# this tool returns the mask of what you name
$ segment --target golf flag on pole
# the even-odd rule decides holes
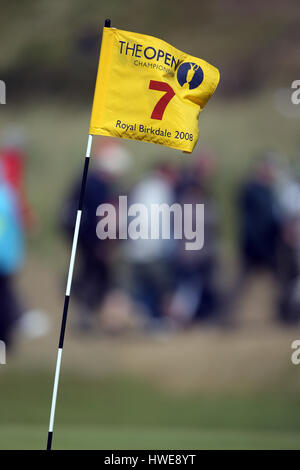
[[[213,66],[201,59],[189,55],[161,40],[151,36],[104,27],[99,64],[89,134],[94,135],[103,135],[145,141],[159,144],[191,153],[198,140],[198,120],[199,114],[215,91],[219,81],[219,71]]]
[[[111,23],[108,18],[105,22],[95,94],[77,211],[61,324],[52,396],[47,443],[47,449],[51,451],[57,398],[72,282],[87,179],[92,146],[93,135],[105,135],[152,142],[189,152],[193,150],[198,138],[198,115],[218,86],[219,74],[217,69],[203,60],[188,55],[176,49],[163,41],[152,37],[110,28]]]

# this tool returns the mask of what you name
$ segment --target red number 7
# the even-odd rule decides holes
[[[165,93],[155,106],[151,115],[151,119],[153,119],[162,120],[164,112],[166,108],[166,107],[172,98],[174,97],[175,93],[171,86],[168,83],[159,81],[150,80],[149,87],[149,89],[158,91],[162,91],[165,92]]]

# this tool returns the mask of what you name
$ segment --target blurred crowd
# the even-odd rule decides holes
[[[238,308],[239,299],[247,287],[250,276],[259,272],[267,272],[272,279],[275,295],[274,319],[282,324],[295,324],[300,322],[300,167],[289,167],[280,156],[272,152],[265,152],[255,158],[243,181],[239,181],[233,204],[235,212],[238,268],[229,285],[222,282],[227,275],[222,258],[222,223],[218,201],[212,189],[218,170],[217,159],[209,150],[201,150],[181,161],[167,160],[155,165],[130,187],[122,185],[131,169],[132,157],[121,142],[111,138],[101,138],[94,148],[94,156],[87,183],[78,244],[77,260],[72,291],[76,312],[75,328],[82,332],[94,332],[100,315],[106,316],[114,331],[122,330],[128,322],[148,332],[168,331],[190,327],[200,322],[209,322],[222,327],[234,325],[234,313]],[[21,136],[13,135],[7,137],[0,150],[0,338],[9,345],[14,328],[26,310],[20,301],[16,286],[16,278],[21,271],[24,258],[26,232],[34,223],[34,217],[26,198],[25,177],[26,156]],[[109,203],[119,210],[119,195],[127,195],[129,204],[138,203],[148,207],[152,204],[204,204],[204,247],[200,250],[185,250],[185,239],[140,239],[136,240],[116,238],[101,240],[97,237],[96,228],[98,221],[97,208],[100,204]],[[60,211],[59,228],[70,244],[72,239],[81,184],[81,175],[72,184]]]
[[[210,151],[202,150],[179,165],[172,160],[162,161],[155,165],[127,190],[121,184],[125,174],[131,171],[131,158],[120,142],[110,138],[103,138],[95,149],[94,165],[89,175],[78,249],[79,265],[75,275],[73,293],[77,303],[79,330],[93,330],[97,319],[96,312],[111,311],[127,312],[139,320],[139,324],[149,331],[188,327],[200,321],[225,326],[233,326],[234,313],[238,308],[238,301],[247,286],[250,275],[266,271],[272,278],[276,295],[274,318],[284,324],[294,324],[300,321],[300,173],[297,168],[288,168],[280,156],[271,152],[265,152],[255,159],[244,180],[239,183],[233,203],[237,222],[237,236],[238,268],[229,287],[221,280],[227,277],[222,261],[222,223],[218,203],[212,190],[218,170],[217,160]],[[98,205],[105,203],[113,204],[118,211],[118,195],[128,195],[128,204],[138,203],[147,208],[152,204],[194,204],[204,204],[204,245],[201,250],[185,250],[185,239],[179,240],[172,236],[168,239],[117,239],[99,240],[96,234],[97,217],[96,212]],[[73,234],[81,177],[74,185],[63,209],[61,226],[70,240]],[[151,219],[147,219],[148,228],[151,233]]]

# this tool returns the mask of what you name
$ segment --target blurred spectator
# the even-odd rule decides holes
[[[229,303],[229,307],[231,310],[235,307],[235,303],[242,293],[250,275],[260,270],[266,270],[272,274],[274,280],[277,280],[277,253],[280,234],[280,213],[278,200],[275,189],[275,183],[277,175],[277,167],[275,154],[267,153],[256,161],[249,177],[244,181],[238,194],[237,207],[238,211],[237,216],[239,232],[239,240],[238,240],[241,263],[240,272]]]
[[[175,279],[175,289],[170,306],[170,314],[178,323],[186,324],[196,320],[206,320],[215,318],[219,307],[219,293],[216,283],[216,277],[218,262],[218,250],[219,246],[218,233],[218,216],[216,206],[210,191],[212,177],[215,171],[215,160],[213,155],[206,151],[202,151],[195,158],[188,167],[182,171],[176,188],[177,200],[181,205],[192,204],[194,208],[196,204],[204,204],[204,245],[201,250],[189,251],[185,249],[185,240],[178,240],[176,254],[174,258],[175,265],[174,269]]]
[[[84,331],[88,331],[92,329],[94,322],[93,314],[102,304],[112,285],[111,262],[118,240],[99,240],[96,233],[97,219],[96,212],[99,205],[105,203],[117,204],[118,191],[115,186],[117,178],[127,167],[129,163],[129,156],[120,142],[115,139],[108,137],[99,139],[99,144],[95,151],[94,164],[89,170],[83,207],[80,231],[78,242],[78,267],[74,273],[73,294],[78,306],[78,328]],[[81,176],[73,185],[69,197],[63,209],[62,218],[62,227],[69,238],[73,239],[74,228],[81,186]]]
[[[281,220],[281,233],[277,256],[279,285],[280,289],[279,302],[279,316],[282,321],[286,323],[292,323],[299,322],[300,318],[300,176],[299,167],[295,167],[292,175],[287,172],[283,174],[278,186],[278,197],[280,206]]]
[[[24,148],[24,135],[17,129],[11,128],[6,134],[3,147],[0,150],[0,160],[2,165],[3,177],[6,182],[10,185],[18,201],[19,210],[21,219],[26,229],[32,228],[35,219],[26,194],[25,172],[26,154]]]
[[[161,233],[158,239],[149,239],[128,240],[125,246],[126,250],[126,256],[131,268],[133,277],[133,297],[135,301],[145,313],[148,320],[147,324],[150,329],[163,326],[165,322],[164,313],[164,302],[171,289],[173,272],[172,265],[172,259],[175,246],[171,234],[171,239],[163,239]],[[172,205],[175,199],[174,187],[176,175],[175,169],[167,163],[162,163],[147,175],[132,189],[129,199],[129,204],[143,204],[149,215],[152,204],[165,204]],[[148,232],[151,233],[151,219],[147,216]]]
[[[20,220],[18,202],[15,194],[10,186],[5,180],[3,174],[3,168],[0,164],[0,340],[4,341],[9,347],[12,339],[12,332],[18,318],[21,313],[14,284],[14,276],[19,270],[22,264],[24,253],[23,232]]]
[[[276,246],[278,241],[279,231],[279,208],[274,188],[276,173],[276,167],[274,159],[268,154],[256,162],[251,176],[242,186],[239,196],[238,204],[240,229],[240,248],[243,267],[245,271],[253,268],[262,267],[267,268],[274,272],[275,268],[276,252]]]
[[[10,337],[14,325],[23,337],[32,338],[45,335],[49,328],[46,314],[39,310],[27,310],[17,293],[14,283],[14,277],[19,271],[24,255],[25,243],[24,245],[25,231],[31,231],[36,225],[36,217],[29,204],[26,192],[26,183],[25,172],[27,157],[25,149],[25,139],[23,134],[19,129],[12,127],[5,134],[3,146],[0,150],[0,158],[2,185],[2,207],[5,211],[2,215],[6,229],[3,233],[1,241],[2,259],[0,270],[1,274],[0,303],[0,312],[6,312],[3,316],[10,320],[6,323],[10,325],[8,332]],[[2,266],[5,259],[8,267]]]

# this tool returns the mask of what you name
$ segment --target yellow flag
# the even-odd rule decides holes
[[[95,135],[103,135],[145,141],[163,145],[191,153],[198,140],[198,118],[200,112],[214,92],[219,82],[219,72],[216,68],[205,61],[182,52],[165,42],[155,37],[104,27],[98,72],[89,133]]]

